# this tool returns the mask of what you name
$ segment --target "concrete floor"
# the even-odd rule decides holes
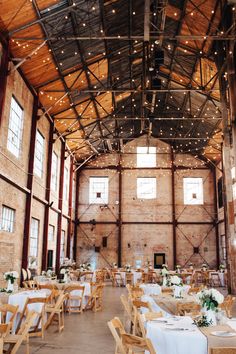
[[[38,338],[30,338],[30,354],[50,354],[48,353],[63,354],[114,354],[115,348],[113,338],[107,325],[107,322],[115,316],[119,316],[122,320],[124,315],[122,304],[120,301],[120,295],[128,291],[124,288],[114,288],[110,285],[106,285],[104,292],[103,310],[94,314],[92,311],[87,311],[81,314],[73,314],[65,316],[65,330],[61,333],[55,332],[57,326],[51,326],[46,332],[44,341]],[[22,345],[19,354],[25,354],[25,346]]]

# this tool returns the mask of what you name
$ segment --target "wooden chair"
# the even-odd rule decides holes
[[[168,287],[164,288],[162,288],[162,294],[165,295],[172,295],[173,293],[173,289]]]
[[[36,290],[38,286],[38,285],[35,281],[31,280],[27,280],[29,281],[25,281],[22,283],[24,288],[28,290]]]
[[[130,354],[137,353],[143,353],[143,354],[147,351],[151,354],[156,354],[156,352],[154,348],[150,339],[144,338],[143,338],[129,334],[121,334],[121,337],[123,345],[125,348],[127,354],[130,353]]]
[[[7,322],[9,323],[1,323],[0,326],[0,336],[1,338],[5,338],[8,334],[9,336],[12,326],[12,322]]]
[[[85,305],[85,310],[91,309],[92,310],[95,312],[102,310],[102,298],[104,285],[102,284],[100,284],[96,286],[88,300],[86,307]]]
[[[37,314],[33,311],[29,311],[24,322],[22,324],[17,334],[11,334],[7,335],[4,339],[4,346],[5,344],[9,345],[9,347],[6,351],[6,353],[12,354],[16,354],[18,351],[23,341],[27,342],[26,343],[26,354],[29,354],[29,331],[33,324],[37,316]]]
[[[126,354],[126,351],[122,343],[121,336],[121,335],[126,333],[123,325],[118,317],[116,317],[107,323],[110,330],[115,340],[116,346],[115,350],[115,354]]]
[[[21,271],[22,275],[22,280],[25,281],[26,281],[28,277],[28,273],[27,272],[23,267]]]
[[[147,311],[152,312],[153,312],[150,303],[138,300],[134,300],[132,301],[133,309],[133,334],[141,333],[141,331],[139,327],[138,316],[139,311],[143,308],[147,309]]]
[[[134,321],[133,317],[133,313],[132,309],[133,311],[132,305],[128,300],[128,299],[123,293],[120,297],[121,302],[124,308],[125,312],[126,313],[128,318],[130,322],[130,331],[132,331],[132,329]]]
[[[83,278],[83,281],[88,282],[92,282],[93,278],[93,272],[86,272],[83,276],[84,280]]]
[[[145,322],[152,320],[154,320],[158,318],[163,317],[163,316],[162,312],[148,312],[144,314],[142,314],[138,313],[138,319],[139,327],[141,331],[142,337],[145,338],[146,338],[146,333]]]
[[[234,346],[233,348],[227,347],[220,347],[218,348],[211,348],[210,350],[210,354],[236,354],[236,349]]]
[[[226,298],[225,298],[223,303],[219,305],[219,307],[221,310],[225,310],[226,312],[227,317],[230,318],[232,317],[232,309],[234,302],[236,298],[231,295],[227,295]]]
[[[220,277],[219,276],[218,272],[211,272],[209,276],[209,282],[210,286],[215,287],[220,287],[221,285]]]
[[[58,323],[58,331],[61,332],[64,328],[64,303],[68,297],[68,295],[61,292],[55,304],[47,304],[45,307],[45,311],[48,316],[45,326],[45,329],[47,329],[53,322],[55,319]]]
[[[57,288],[55,284],[39,284],[38,287],[40,289],[50,290],[51,291]]]
[[[133,283],[133,276],[134,278],[133,273],[129,272],[126,272],[126,284],[128,284],[132,285]]]
[[[180,316],[187,316],[185,315],[195,316],[200,315],[200,311],[201,309],[200,305],[194,302],[188,302],[184,303],[177,303],[177,314]]]
[[[40,297],[38,298],[27,298],[23,309],[20,315],[19,323],[16,330],[16,333],[18,333],[22,324],[24,319],[27,317],[27,313],[29,312],[28,306],[32,305],[33,304],[37,304],[41,305],[41,311],[39,312],[34,311],[37,315],[37,319],[31,329],[30,327],[29,335],[32,336],[40,336],[43,340],[44,336],[44,326],[46,321],[45,320],[45,305],[47,302],[47,298],[45,297]]]
[[[120,272],[113,272],[114,280],[114,284],[115,284],[114,286],[120,287],[124,286],[124,282]]]
[[[144,290],[138,286],[133,286],[130,291],[130,296],[131,300],[140,299],[144,294]]]
[[[27,279],[30,280],[31,280],[31,273],[30,269],[27,268],[26,270],[27,272]]]
[[[0,337],[0,354],[3,354],[3,338]]]
[[[202,285],[198,287],[193,287],[192,285],[188,292],[188,294],[195,294],[201,291],[204,287],[203,285]]]
[[[7,313],[10,313],[11,315],[9,319],[8,320],[11,324],[12,325],[17,313],[19,307],[18,305],[16,306],[9,304],[2,304],[4,305],[0,305],[0,323],[4,324],[8,323],[6,321]]]
[[[73,286],[68,286],[65,291],[68,295],[68,299],[66,302],[65,309],[69,314],[72,313],[81,313],[83,310],[83,306],[84,292],[85,288],[84,286],[76,285],[71,285]]]

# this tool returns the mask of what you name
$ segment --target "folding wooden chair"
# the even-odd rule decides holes
[[[26,318],[29,311],[28,306],[32,305],[33,304],[37,304],[41,305],[41,311],[39,312],[34,311],[37,316],[36,324],[35,322],[32,327],[31,329],[30,327],[29,335],[32,336],[39,336],[44,339],[44,326],[46,321],[45,320],[45,305],[47,302],[47,298],[41,297],[37,298],[27,298],[23,309],[21,313],[19,322],[16,331],[17,335],[19,331],[24,318]]]
[[[0,337],[5,338],[8,334],[9,336],[12,326],[12,322],[7,322],[9,323],[1,323],[0,326]]]
[[[104,285],[102,284],[100,284],[96,286],[88,300],[86,307],[85,305],[85,310],[90,309],[91,309],[95,312],[102,310],[102,298]]]
[[[198,287],[193,287],[192,285],[188,292],[188,294],[195,294],[201,291],[204,287],[203,285],[202,285]]]
[[[133,309],[133,324],[134,322],[133,329],[133,334],[140,334],[141,332],[140,327],[139,329],[138,316],[138,312],[143,308],[147,309],[147,311],[152,312],[153,312],[150,303],[138,300],[134,300],[132,301]]]
[[[65,305],[65,309],[69,314],[73,312],[76,313],[81,313],[83,310],[83,303],[85,286],[77,285],[71,285],[73,286],[68,286],[65,290],[68,295],[68,300],[67,300]]]
[[[22,283],[24,288],[28,290],[35,290],[39,287],[38,286],[37,282],[36,282],[32,280],[27,280],[29,281],[25,281]]]
[[[133,300],[140,299],[142,295],[143,297],[144,293],[144,290],[138,286],[133,286],[130,290],[130,294],[131,300]]]
[[[133,277],[134,279],[133,273],[129,272],[126,272],[126,284],[131,284],[132,286],[133,282]]]
[[[122,276],[120,272],[114,272],[113,274],[114,278],[115,286],[120,287],[124,286],[124,282]]]
[[[201,307],[200,305],[194,302],[188,302],[184,303],[177,303],[177,314],[180,316],[185,316],[187,315],[192,316],[196,316],[200,315]]]
[[[235,347],[229,348],[231,347],[220,347],[218,348],[211,348],[210,350],[210,354],[236,354],[236,349]]]
[[[134,335],[128,334],[121,334],[121,338],[123,345],[125,348],[127,354],[130,353],[143,353],[143,354],[147,351],[151,354],[156,354],[156,352],[154,348],[150,339],[144,338],[139,337]]]
[[[209,282],[210,286],[215,287],[220,287],[221,285],[220,277],[219,276],[218,272],[211,272],[209,276]]]
[[[115,340],[116,345],[115,350],[115,354],[126,354],[126,351],[122,343],[121,336],[121,335],[126,333],[123,325],[118,317],[116,317],[107,323],[110,330]]]
[[[9,344],[9,348],[7,349],[5,353],[10,354],[16,354],[18,351],[23,341],[26,341],[26,354],[29,354],[29,333],[28,333],[34,322],[37,316],[37,314],[33,311],[29,311],[24,322],[22,324],[17,334],[11,334],[7,335],[4,339],[4,346],[5,344]]]
[[[226,314],[228,318],[231,318],[232,316],[232,309],[234,302],[236,298],[231,295],[227,295],[224,300],[222,304],[219,305],[219,308],[226,311]]]
[[[3,354],[3,338],[0,337],[0,354]]]
[[[6,319],[7,315],[7,313],[10,313],[11,315],[9,319],[7,321],[11,323],[11,327],[15,318],[19,307],[18,305],[16,306],[9,304],[2,304],[4,305],[0,305],[0,323],[5,324],[7,323]]]
[[[144,314],[137,313],[138,319],[139,327],[141,331],[141,333],[143,338],[146,338],[146,333],[145,322],[152,320],[154,320],[158,318],[163,317],[163,316],[162,312],[148,312]]]
[[[22,275],[22,280],[25,281],[27,280],[28,274],[27,272],[23,267],[21,271]]]
[[[123,293],[120,297],[121,302],[124,308],[125,312],[127,315],[130,321],[131,325],[132,328],[133,321],[132,306],[132,305],[128,300],[128,299]]]
[[[84,280],[83,278],[83,281],[88,282],[92,282],[93,280],[93,272],[86,272],[83,276]]]
[[[64,328],[64,302],[67,300],[68,296],[67,294],[61,293],[58,298],[55,304],[46,304],[45,309],[46,314],[48,314],[48,318],[45,325],[45,329],[46,329],[52,324],[53,320],[57,320],[58,324],[58,329],[60,333]]]

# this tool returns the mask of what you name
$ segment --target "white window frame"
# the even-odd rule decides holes
[[[3,205],[2,206],[2,211],[0,228],[1,230],[7,232],[12,233],[14,232],[15,220],[15,210],[7,206]]]
[[[203,205],[204,203],[203,181],[203,178],[199,177],[184,177],[183,180],[183,189],[184,201],[184,205]]]
[[[157,182],[155,177],[137,177],[137,199],[156,199],[157,197],[157,193],[156,186]]]
[[[146,146],[140,147],[142,146],[138,146],[137,149],[137,167],[156,167],[157,163],[156,159],[157,157],[156,151],[156,147],[152,146],[150,147]]]
[[[55,238],[55,226],[50,224],[49,223],[48,230],[48,241],[50,242],[54,242]]]
[[[100,176],[92,177],[93,176],[89,177],[89,204],[108,204],[109,192],[109,177],[105,176]]]
[[[34,172],[37,176],[41,178],[43,177],[44,165],[44,150],[45,140],[43,136],[39,130],[37,130],[36,135],[35,147],[34,166]]]
[[[23,127],[23,119],[24,111],[17,101],[13,95],[11,99],[10,113],[8,129],[7,148],[15,157],[19,158],[21,150],[22,143]]]
[[[66,202],[68,199],[68,185],[69,175],[69,171],[67,167],[65,165],[64,170],[64,175],[63,190],[63,198]]]
[[[52,168],[51,175],[51,189],[56,192],[58,187],[58,164],[59,158],[58,160],[58,156],[53,150],[52,157],[52,163],[51,170]]]
[[[38,256],[38,249],[39,235],[39,231],[40,223],[39,219],[32,217],[31,220],[30,237],[29,252],[29,256],[37,258]]]
[[[66,234],[65,230],[61,230],[61,237],[60,252],[60,263],[61,265],[64,261],[65,257],[65,250],[66,238]]]

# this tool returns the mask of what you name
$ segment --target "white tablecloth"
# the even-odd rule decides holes
[[[138,272],[135,270],[131,270],[131,272],[133,275],[133,285],[135,285],[138,281],[139,280],[142,278],[142,272]],[[121,275],[124,285],[126,285],[126,272],[124,271],[119,271],[119,272]]]
[[[161,291],[161,286],[157,284],[141,284],[140,287],[141,288],[144,290],[144,294],[147,295],[160,295],[162,290]]]
[[[13,294],[9,296],[8,303],[15,306],[17,305],[19,306],[18,311],[18,313],[13,324],[13,331],[14,333],[16,329],[19,322],[20,317],[20,313],[23,309],[26,302],[27,298],[43,298],[47,297],[48,293],[47,291],[43,290],[37,290],[35,291],[26,291]],[[43,304],[39,303],[34,303],[36,304],[30,304],[28,307],[29,310],[33,310],[40,313],[42,310]],[[7,319],[5,320],[9,321],[9,318],[10,314],[7,314]]]
[[[207,339],[200,331],[196,326],[192,325],[192,319],[189,317],[178,317],[174,318],[164,318],[169,322],[163,323],[152,321],[147,321],[147,338],[150,338],[153,344],[154,348],[158,354],[208,354]],[[172,328],[189,328],[189,330],[175,330]]]
[[[72,282],[74,283],[69,283],[68,286],[78,285],[83,286],[85,287],[84,292],[83,303],[83,307],[85,307],[88,301],[89,297],[91,294],[91,287],[90,283],[86,282]],[[71,293],[72,295],[77,296],[81,296],[82,294],[83,293],[79,290],[73,290]],[[71,306],[78,306],[79,304],[78,305],[79,300],[72,300]],[[66,290],[66,287],[65,288]]]

